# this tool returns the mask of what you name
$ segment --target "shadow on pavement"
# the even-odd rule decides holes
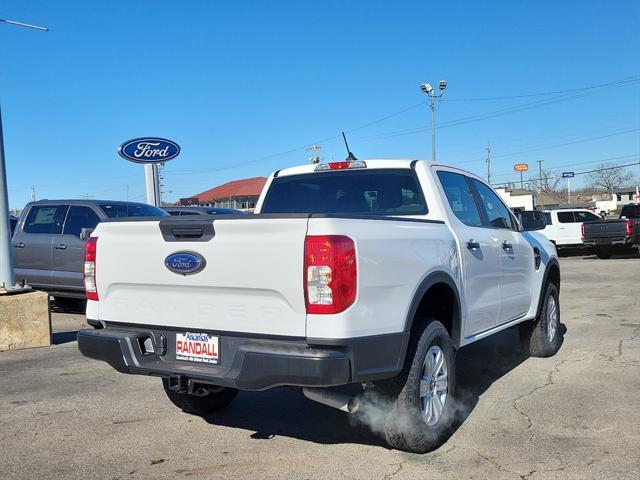
[[[356,423],[347,414],[306,399],[299,388],[281,387],[262,392],[241,392],[232,404],[221,412],[204,417],[209,424],[245,429],[254,432],[250,437],[259,440],[268,440],[278,436],[290,437],[322,444],[334,444],[353,443],[385,447],[384,440],[364,426]],[[481,396],[493,383],[525,361],[528,357],[522,353],[517,328],[512,328],[477,342],[460,350],[456,358],[458,410],[457,420],[453,426],[454,432],[472,412]],[[566,332],[566,327],[561,324],[561,333]]]
[[[72,342],[77,340],[78,330],[63,332],[52,333],[52,344],[57,345]]]

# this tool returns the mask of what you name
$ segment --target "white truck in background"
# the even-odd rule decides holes
[[[601,221],[602,217],[587,209],[559,209],[555,210],[544,210],[547,226],[540,232],[543,234],[558,247],[570,247],[583,246],[582,235],[582,224],[588,222]]]
[[[121,372],[161,377],[169,400],[187,412],[203,414],[226,407],[240,390],[262,390],[281,385],[300,386],[307,397],[350,412],[357,411],[359,399],[336,391],[330,387],[359,383],[387,397],[391,408],[385,421],[385,438],[392,447],[414,452],[426,452],[446,441],[453,417],[455,385],[455,352],[469,343],[516,325],[529,355],[544,357],[554,355],[561,345],[559,300],[560,272],[555,247],[540,233],[523,231],[508,208],[483,180],[468,172],[440,164],[413,160],[355,160],[290,168],[276,172],[269,179],[258,202],[255,215],[178,217],[100,222],[87,243],[85,266],[88,322],[96,328],[78,332],[79,350],[88,357],[105,361]]]

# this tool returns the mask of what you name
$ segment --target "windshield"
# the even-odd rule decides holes
[[[168,216],[168,213],[154,206],[142,204],[99,204],[100,207],[109,218],[132,217],[163,216]]]
[[[371,170],[339,171],[287,176],[274,179],[268,191],[261,210],[262,213],[345,213],[365,215],[418,215],[427,213],[427,207],[414,171],[406,169],[381,169]]]

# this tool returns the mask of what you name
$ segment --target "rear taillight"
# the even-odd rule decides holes
[[[633,222],[630,220],[629,219],[626,223],[626,235],[629,236],[633,235]]]
[[[84,277],[84,282],[86,294],[88,300],[99,300],[97,291],[96,280],[96,257],[98,237],[89,237],[85,245]]]
[[[307,236],[305,240],[304,269],[304,282],[306,310],[310,314],[333,314],[342,312],[352,305],[356,298],[357,286],[357,273],[355,245],[352,239],[344,236],[329,235],[331,236]]]

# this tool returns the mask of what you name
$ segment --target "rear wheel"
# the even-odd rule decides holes
[[[555,354],[559,349],[561,344],[560,321],[560,310],[557,287],[552,283],[548,283],[545,290],[543,304],[540,314],[537,319],[519,325],[520,336],[524,348],[531,357],[549,357]]]
[[[238,393],[238,389],[224,387],[208,386],[200,388],[198,395],[190,394],[186,392],[177,392],[169,388],[169,379],[163,378],[163,385],[167,396],[171,402],[186,413],[201,415],[205,415],[223,409],[231,403]]]
[[[455,389],[455,360],[453,347],[448,332],[440,322],[429,319],[421,332],[415,332],[408,350],[404,368],[399,377],[380,383],[380,390],[389,397],[392,407],[385,424],[385,437],[388,444],[397,449],[418,453],[430,451],[441,445],[449,436],[454,415],[454,409],[452,396]]]
[[[609,259],[611,256],[611,248],[609,247],[596,247],[596,255],[601,259]]]

